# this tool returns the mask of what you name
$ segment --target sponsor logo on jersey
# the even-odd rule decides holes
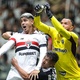
[[[61,40],[62,44],[64,44],[64,40]]]
[[[24,40],[24,38],[20,38],[20,40]]]
[[[36,52],[27,52],[23,53],[19,53],[20,56],[29,55],[36,55]]]
[[[59,73],[63,76],[67,75],[66,74],[66,71],[59,71]]]
[[[54,48],[55,51],[60,52],[66,53],[68,51],[66,49]]]

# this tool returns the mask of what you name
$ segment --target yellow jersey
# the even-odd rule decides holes
[[[45,33],[49,34],[51,36],[52,40],[52,44],[54,48],[53,51],[54,51],[58,54],[59,58],[59,59],[55,65],[56,70],[57,74],[57,79],[60,80],[62,79],[60,78],[64,78],[62,80],[66,79],[69,80],[66,78],[77,78],[79,77],[80,79],[80,68],[79,68],[75,57],[76,53],[76,49],[78,44],[78,36],[73,32],[68,31],[65,29],[64,28],[60,22],[53,16],[51,19],[51,21],[54,26],[54,27],[49,26],[41,22],[40,17],[41,16],[38,16],[34,18],[34,26],[37,27],[37,28]]]

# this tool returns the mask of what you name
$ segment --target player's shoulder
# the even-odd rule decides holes
[[[35,34],[35,38],[41,41],[44,40],[42,41],[46,40],[46,35],[44,34]]]
[[[14,35],[20,34],[17,32],[12,32],[13,36]]]
[[[10,37],[14,37],[17,38],[21,36],[22,34],[23,33],[14,32],[12,36]]]
[[[77,33],[73,32],[71,32],[72,37],[74,37],[78,39],[78,37]]]
[[[37,37],[40,38],[45,38],[47,36],[44,34],[37,34]]]

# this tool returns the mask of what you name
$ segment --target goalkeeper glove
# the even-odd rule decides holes
[[[36,5],[34,9],[36,13],[36,16],[39,16],[42,12],[44,8],[44,6],[42,5],[38,5],[40,4]]]
[[[52,18],[53,15],[50,9],[50,5],[49,4],[45,4],[47,5],[44,5],[46,10],[46,13],[50,20],[51,17]]]

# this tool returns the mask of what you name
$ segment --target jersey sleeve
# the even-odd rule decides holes
[[[41,31],[45,33],[49,34],[49,31],[51,26],[49,26],[41,22],[40,17],[41,16],[37,16],[35,17],[34,18],[34,26],[40,30]]]
[[[51,19],[51,21],[53,25],[61,35],[68,39],[70,39],[72,34],[70,33],[72,32],[67,31],[57,19],[53,16]]]
[[[73,32],[71,32],[72,37],[75,43],[76,43],[76,48],[78,45],[78,36]]]
[[[15,42],[14,44],[14,41],[11,40],[9,41],[3,45],[0,49],[0,55],[2,55],[14,46]]]
[[[42,35],[42,37],[41,35],[39,40],[40,42],[39,41],[40,49],[40,54],[39,61],[35,69],[39,70],[41,68],[42,62],[43,59],[46,54],[47,50],[47,44],[46,37]]]

